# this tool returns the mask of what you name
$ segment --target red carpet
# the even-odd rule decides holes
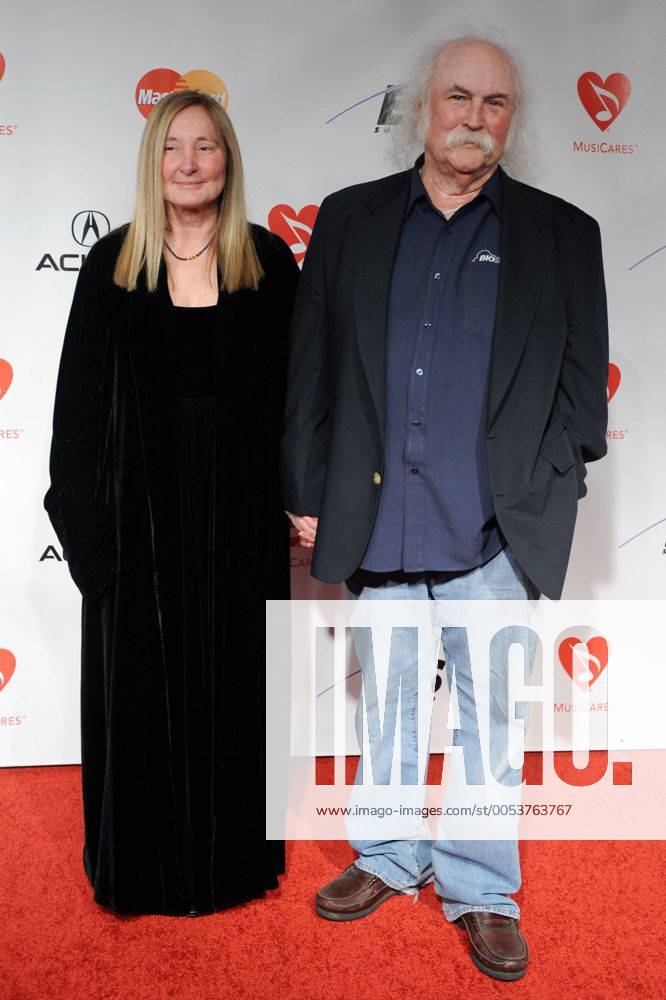
[[[81,865],[82,833],[79,767],[9,768],[0,771],[0,806],[2,841],[0,997],[10,1000],[117,1000],[142,1000],[233,997],[322,1000],[418,997],[447,998],[520,995],[542,1000],[664,997],[664,945],[663,924],[664,846],[662,842],[525,842],[520,846],[524,884],[517,898],[522,910],[521,926],[531,947],[532,959],[526,978],[513,984],[488,980],[471,965],[463,932],[445,922],[432,886],[423,891],[415,906],[407,896],[391,899],[368,919],[332,925],[313,914],[313,893],[353,859],[348,845],[336,842],[290,842],[281,889],[256,902],[205,918],[140,917],[120,919],[94,905]]]

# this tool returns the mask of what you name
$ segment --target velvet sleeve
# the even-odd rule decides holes
[[[272,381],[273,397],[272,408],[276,448],[279,456],[280,441],[284,430],[284,416],[287,387],[287,375],[289,352],[289,332],[300,274],[300,270],[289,247],[278,237],[273,235],[274,252],[273,269],[273,306],[275,346],[274,367]]]
[[[63,549],[71,577],[84,597],[91,600],[98,596],[109,583],[115,569],[116,555],[115,519],[101,472],[104,458],[104,438],[101,416],[106,324],[102,315],[100,283],[89,255],[79,274],[66,328],[58,372],[54,404],[49,467],[50,486],[44,498],[44,506]]]

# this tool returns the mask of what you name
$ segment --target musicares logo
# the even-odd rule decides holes
[[[607,384],[607,403],[610,403],[618,391],[622,377],[620,368],[615,364],[611,362],[609,364]],[[606,433],[607,440],[624,440],[627,436],[629,432],[629,427],[624,427],[614,428],[608,427]]]
[[[0,358],[0,400],[2,400],[10,388],[13,378],[13,370],[11,365],[7,360]],[[24,432],[24,428],[10,427],[4,426],[0,428],[0,441],[15,440],[21,438]]]
[[[13,376],[13,370],[11,364],[6,360],[0,358],[0,399],[2,399],[8,390],[12,382]]]
[[[631,81],[621,72],[613,72],[604,79],[596,72],[589,70],[581,74],[577,82],[577,89],[580,100],[586,112],[600,131],[604,132],[614,123],[625,107],[631,94]],[[614,143],[605,141],[597,142],[573,139],[573,151],[588,153],[634,154],[638,149],[638,144],[623,142]]]
[[[10,124],[0,123],[0,136],[9,136],[13,135],[16,128],[16,124]],[[3,78],[6,67],[6,63],[4,55],[0,52],[0,81]]]
[[[13,653],[7,649],[0,649],[0,692],[5,688],[13,676],[16,665],[16,659]]]
[[[609,365],[609,369],[607,387],[607,400],[609,403],[618,390],[621,380],[621,372],[619,367],[615,364],[611,362]]]
[[[631,82],[624,74],[616,72],[611,74],[603,81],[597,72],[587,71],[579,77],[577,84],[578,93],[582,104],[592,120],[602,132],[609,128],[625,107],[631,93]]]
[[[293,569],[305,569],[310,570],[312,565],[312,559],[307,555],[299,555],[292,553],[290,556],[290,567]],[[290,547],[292,550],[300,548],[300,539],[293,526],[290,529]]]
[[[585,641],[575,636],[568,636],[561,642],[558,648],[558,654],[561,665],[572,680],[582,689],[589,689],[598,679],[608,664],[608,642],[603,636],[597,635]]]
[[[270,231],[281,237],[290,247],[298,264],[302,262],[307,250],[318,211],[320,206],[312,204],[306,205],[297,212],[292,206],[285,204],[278,204],[271,209],[268,215],[268,226]]]
[[[189,71],[182,75],[176,71],[166,68],[156,68],[145,73],[135,87],[135,99],[138,110],[146,119],[162,98],[175,91],[184,90],[195,90],[210,95],[226,109],[229,105],[229,96],[227,87],[222,79],[210,71],[198,69]]]

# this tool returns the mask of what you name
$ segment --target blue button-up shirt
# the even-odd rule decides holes
[[[413,165],[410,194],[391,281],[388,322],[385,451],[382,487],[374,529],[360,567],[368,570],[417,572],[467,570],[481,565],[498,553],[505,543],[495,520],[487,471],[485,428],[487,385],[500,263],[501,183],[496,170],[475,199],[460,208],[448,219],[432,205],[420,176],[423,155]]]

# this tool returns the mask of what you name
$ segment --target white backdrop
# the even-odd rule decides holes
[[[329,191],[395,170],[386,160],[390,126],[378,125],[384,97],[370,97],[403,80],[416,50],[460,19],[460,6],[440,0],[339,0],[335,5],[316,0],[246,0],[241,6],[220,0],[198,0],[184,7],[171,0],[108,4],[70,0],[66,8],[40,1],[20,6],[3,2],[0,44],[0,219],[0,271],[3,283],[0,352],[0,513],[0,764],[67,763],[79,760],[78,699],[81,601],[41,503],[48,484],[48,452],[55,381],[65,323],[83,247],[78,243],[90,210],[101,233],[130,219],[137,151],[144,120],[134,98],[138,82],[155,67],[181,74],[201,68],[224,80],[245,163],[250,218],[265,225],[282,215],[292,219],[305,243],[315,208]],[[581,503],[565,598],[661,598],[666,564],[666,464],[661,460],[666,400],[661,386],[666,363],[663,294],[666,260],[662,76],[666,9],[662,0],[587,0],[583,3],[467,0],[463,12],[470,30],[499,29],[531,68],[541,169],[535,184],[582,207],[599,220],[602,230],[610,315],[612,368],[608,457],[589,468],[587,497]],[[296,545],[292,549],[293,597],[340,593],[310,579],[308,553]],[[661,733],[647,731],[642,746],[664,746]],[[610,107],[610,124],[593,117]],[[604,675],[594,690],[604,702]]]

